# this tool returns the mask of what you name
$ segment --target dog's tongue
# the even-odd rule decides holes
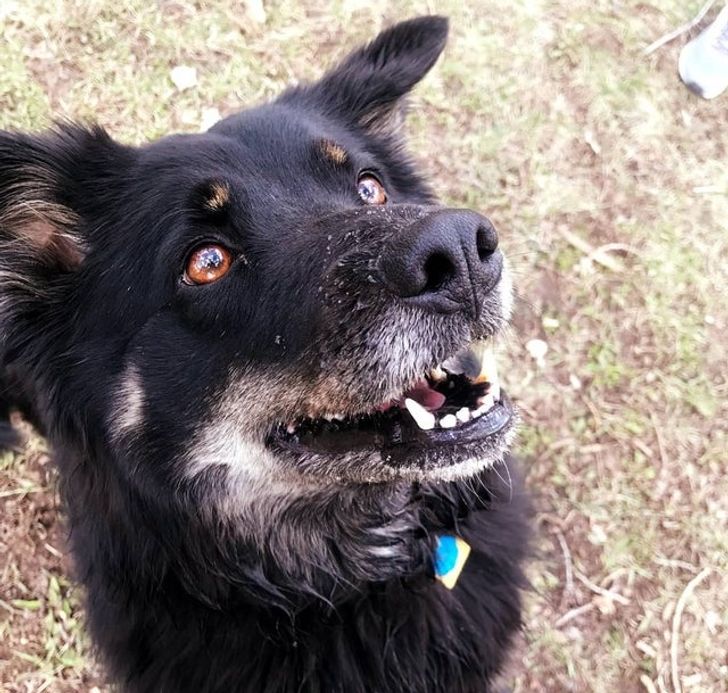
[[[401,401],[403,404],[405,399],[412,399],[429,411],[434,411],[438,409],[445,403],[446,399],[445,395],[431,388],[427,381],[423,379],[417,383],[414,387],[404,393]]]

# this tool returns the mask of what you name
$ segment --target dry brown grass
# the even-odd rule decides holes
[[[502,348],[509,390],[521,403],[526,424],[521,439],[530,484],[537,497],[539,558],[532,567],[526,631],[509,679],[516,691],[719,691],[728,689],[728,476],[727,472],[728,418],[725,345],[728,341],[728,161],[727,95],[708,104],[688,94],[675,75],[679,40],[645,59],[640,49],[696,12],[701,2],[672,0],[513,2],[406,2],[382,16],[383,6],[354,0],[329,4],[266,2],[267,22],[259,26],[228,1],[184,2],[5,0],[0,7],[0,126],[40,128],[54,115],[98,120],[124,141],[138,141],[174,130],[195,130],[212,106],[225,113],[274,94],[296,77],[313,77],[348,45],[367,38],[392,19],[434,10],[451,15],[453,35],[444,60],[417,93],[409,124],[413,148],[448,202],[480,208],[496,221],[517,270],[521,299],[514,331]],[[22,455],[0,454],[0,681],[7,691],[80,691],[104,684],[84,639],[76,594],[69,584],[50,466],[38,440]],[[197,67],[198,85],[179,93],[170,80],[170,68],[182,64]],[[530,357],[526,344],[537,337],[549,347],[541,366]]]

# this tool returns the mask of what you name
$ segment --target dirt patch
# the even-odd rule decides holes
[[[66,532],[58,507],[55,472],[47,453],[36,451],[12,458],[3,452],[0,476],[0,555],[6,557],[0,569],[0,631],[3,635],[0,647],[0,688],[10,693],[43,690],[49,686],[58,692],[88,690],[102,681],[91,659],[81,661],[90,654],[78,616],[78,590],[71,587],[68,578],[72,573],[72,565],[66,549]]]

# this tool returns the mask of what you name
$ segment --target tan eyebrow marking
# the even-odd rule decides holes
[[[230,203],[230,188],[226,182],[216,181],[211,184],[206,192],[205,205],[209,210],[217,212],[225,208]]]
[[[348,161],[349,156],[345,149],[340,145],[333,141],[328,139],[322,139],[319,143],[319,148],[323,155],[335,164],[342,165]]]

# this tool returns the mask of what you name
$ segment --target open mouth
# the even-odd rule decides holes
[[[296,452],[307,451],[326,454],[342,454],[368,449],[381,450],[386,461],[393,464],[412,462],[412,455],[421,450],[435,448],[453,453],[439,456],[444,464],[454,464],[464,457],[469,448],[474,451],[500,439],[513,426],[514,412],[512,405],[500,386],[491,339],[474,343],[428,371],[421,379],[395,399],[383,403],[371,410],[350,416],[331,415],[313,419],[305,418],[276,426],[269,436],[269,443]],[[459,447],[462,454],[455,454]]]

